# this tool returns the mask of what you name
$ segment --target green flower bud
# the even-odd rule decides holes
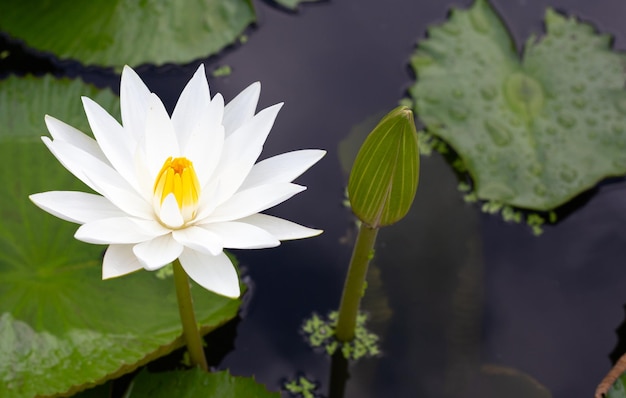
[[[384,117],[368,136],[360,149],[352,168],[348,185],[348,192],[353,212],[362,222],[373,228],[392,224],[403,218],[409,210],[414,199],[418,184],[419,176],[419,161],[418,140],[412,112],[407,106],[400,106],[393,110]]]

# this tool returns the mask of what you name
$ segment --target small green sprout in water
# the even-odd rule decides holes
[[[510,205],[506,205],[500,201],[491,200],[483,203],[481,207],[481,211],[488,214],[500,214],[502,218],[505,222],[513,222],[519,224],[524,221],[530,227],[534,235],[539,237],[543,232],[543,226],[546,222],[546,218],[540,214],[536,213],[528,213],[524,220],[524,214]],[[460,182],[456,188],[464,194],[463,199],[468,203],[476,203],[478,200],[476,193],[471,185],[466,182]],[[556,212],[552,211],[547,214],[547,221],[554,224],[557,220]]]
[[[355,337],[351,340],[347,342],[341,342],[337,340],[335,332],[338,319],[338,312],[332,311],[325,320],[316,314],[314,314],[304,322],[302,329],[308,342],[312,347],[323,349],[326,354],[332,356],[339,348],[346,359],[357,360],[364,357],[372,357],[380,355],[379,341],[379,337],[375,334],[369,331],[366,326],[368,315],[360,312],[357,317],[355,332]]]
[[[215,77],[223,77],[230,76],[232,73],[232,68],[228,65],[224,65],[217,68],[212,71],[212,76]]]
[[[304,398],[313,398],[317,396],[315,392],[319,384],[309,380],[305,376],[301,376],[294,380],[284,383],[284,389],[293,395],[299,395]]]
[[[457,157],[453,162],[452,165],[453,169],[459,173],[463,174],[466,173],[467,173],[467,168],[465,164],[462,159]]]
[[[476,193],[473,190],[469,183],[464,182],[460,182],[458,185],[457,189],[464,194],[463,196],[463,200],[467,203],[476,203],[478,200]]]
[[[506,205],[502,207],[501,215],[504,221],[509,222],[521,223],[522,219],[522,213],[519,211],[515,210],[512,206]]]
[[[481,210],[486,213],[491,214],[495,214],[499,212],[503,207],[503,203],[499,201],[489,201],[484,203]]]
[[[444,142],[432,134],[426,131],[417,131],[417,145],[419,148],[420,154],[423,155],[430,156],[434,151],[444,155],[448,153],[448,145]]]
[[[550,211],[548,215],[548,219],[550,223],[555,223],[557,220],[557,215],[555,211]]]
[[[526,220],[527,225],[532,229],[534,235],[538,236],[542,234],[543,230],[542,226],[545,222],[545,218],[544,218],[540,215],[536,213],[531,213],[533,214],[529,214]]]
[[[420,154],[428,156],[432,154],[433,150],[443,155],[449,154],[449,149],[446,143],[434,135],[428,132],[424,131],[420,131],[417,133],[418,137],[418,145]]]
[[[434,149],[431,143],[433,136],[430,134],[424,131],[419,131],[418,134],[418,144],[419,150],[421,155],[425,155],[427,156],[431,155]]]

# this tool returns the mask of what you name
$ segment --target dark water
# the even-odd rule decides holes
[[[363,306],[371,312],[371,328],[382,336],[383,358],[363,360],[351,367],[345,397],[546,397],[542,384],[557,398],[589,397],[611,364],[609,355],[619,343],[615,330],[623,322],[626,297],[626,184],[622,181],[608,183],[573,205],[571,213],[557,225],[546,227],[543,236],[536,239],[526,227],[506,224],[495,217],[482,215],[476,206],[463,204],[453,173],[438,155],[423,159],[420,186],[414,208],[405,221],[382,231]],[[227,64],[233,68],[232,76],[210,80],[212,92],[221,92],[228,100],[251,82],[262,81],[261,107],[286,101],[262,157],[300,148],[327,148],[326,158],[297,181],[309,188],[271,213],[326,231],[319,238],[285,243],[280,248],[237,253],[253,284],[243,319],[237,324],[234,348],[219,365],[236,375],[253,376],[275,390],[282,381],[303,373],[322,383],[318,392],[326,393],[330,360],[310,350],[298,332],[300,325],[312,312],[325,313],[337,307],[351,248],[348,243],[355,233],[350,213],[341,205],[346,178],[341,169],[338,146],[354,127],[395,106],[414,79],[407,65],[416,41],[425,36],[427,26],[443,22],[451,2],[395,0],[332,0],[303,6],[299,14],[289,14],[258,1],[259,22],[249,33],[249,41],[207,61],[208,70]],[[600,32],[615,35],[615,49],[626,49],[626,3],[609,0],[588,1],[502,0],[493,2],[520,44],[532,33],[541,33],[543,13],[547,5],[580,17],[594,24]],[[187,66],[141,67],[137,70],[171,110],[180,90],[196,68],[197,63]],[[36,63],[26,56],[15,61],[7,59],[3,70],[54,70],[59,74],[80,75],[93,82],[117,88],[119,78],[111,72],[91,68],[86,71],[74,64]],[[459,1],[452,4],[466,8],[471,1]]]

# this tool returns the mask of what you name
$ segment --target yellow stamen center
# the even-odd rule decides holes
[[[158,174],[154,186],[154,191],[155,199],[159,200],[159,205],[161,205],[167,196],[171,194],[175,196],[179,209],[191,210],[194,211],[197,204],[200,191],[200,185],[192,162],[184,157],[173,158],[169,157]]]

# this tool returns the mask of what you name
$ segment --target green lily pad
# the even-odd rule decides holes
[[[47,53],[51,53],[62,59],[75,59],[84,64],[95,64],[120,68],[126,64],[133,66],[146,63],[160,64],[169,63],[185,63],[214,54],[235,41],[247,26],[255,20],[254,8],[250,0],[183,0],[167,2],[155,0],[136,1],[132,0],[111,1],[99,0],[83,2],[78,7],[75,1],[67,0],[51,1],[45,0],[34,0],[26,2],[15,0],[4,0],[0,20],[0,29],[25,42],[28,46]]]
[[[545,19],[547,33],[540,39],[531,36],[525,44],[523,61],[518,58],[513,42],[503,23],[486,0],[477,0],[469,10],[453,10],[448,21],[429,30],[429,37],[420,42],[411,62],[418,79],[410,91],[414,99],[416,112],[427,127],[428,133],[445,141],[459,154],[474,182],[477,198],[538,211],[547,211],[558,207],[606,177],[626,174],[626,94],[624,90],[626,57],[610,50],[610,36],[596,34],[593,27],[547,9]]]
[[[144,370],[134,380],[129,398],[142,398],[146,397],[157,398],[194,398],[198,397],[227,398],[251,397],[260,398],[280,398],[280,392],[269,392],[266,387],[256,382],[253,378],[233,377],[226,371],[207,373],[197,368],[185,371],[175,371],[160,373],[150,373]]]
[[[9,398],[70,394],[128,372],[183,345],[174,285],[171,279],[162,280],[149,272],[141,272],[107,281],[101,280],[101,261],[104,247],[82,243],[72,238],[77,226],[51,216],[34,206],[28,199],[28,194],[50,190],[86,190],[83,186],[53,158],[39,138],[47,133],[42,116],[48,112],[87,131],[86,120],[81,109],[80,95],[87,95],[110,110],[119,108],[117,99],[111,92],[101,91],[77,81],[13,77],[0,83],[0,156],[6,164],[0,170],[0,183],[3,189],[0,199],[0,343],[0,395]],[[193,292],[198,321],[204,334],[236,316],[240,301],[218,296],[194,285]]]

